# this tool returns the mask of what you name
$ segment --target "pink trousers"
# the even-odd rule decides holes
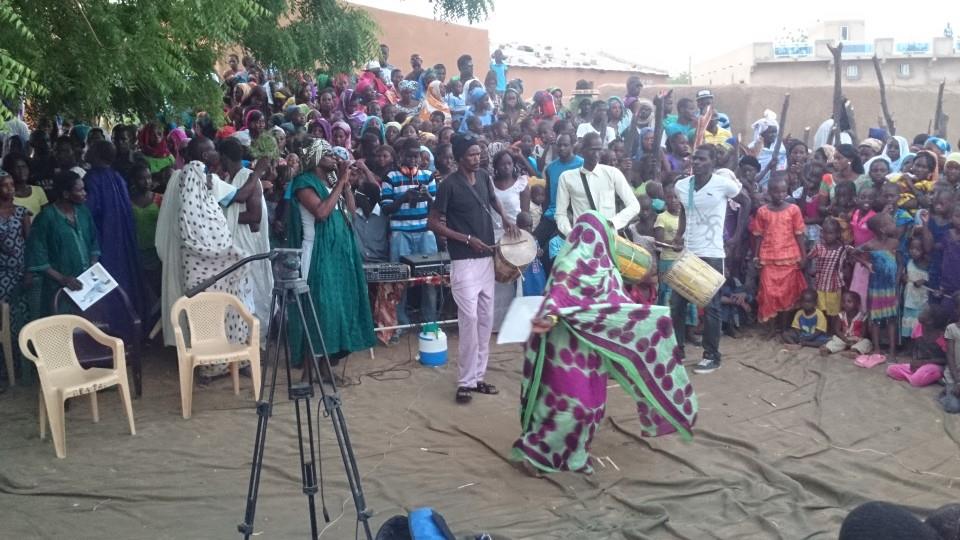
[[[944,367],[936,364],[924,364],[915,371],[911,371],[909,363],[889,364],[886,372],[888,376],[896,380],[901,380],[909,382],[913,387],[921,387],[930,385],[936,383],[943,375]]]
[[[452,293],[458,307],[458,324],[459,338],[457,362],[459,367],[458,386],[467,387],[475,387],[478,382],[482,382],[487,368],[494,313],[494,291],[495,281],[494,262],[492,256],[483,258],[455,260],[451,262],[450,282]]]

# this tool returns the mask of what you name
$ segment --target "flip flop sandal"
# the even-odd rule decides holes
[[[469,403],[472,399],[472,389],[467,387],[458,387],[456,394],[456,402],[459,404],[465,404]]]
[[[472,391],[482,394],[493,395],[499,394],[499,390],[493,385],[482,381],[477,383],[476,387]]]

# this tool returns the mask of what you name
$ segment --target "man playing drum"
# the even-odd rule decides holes
[[[570,212],[574,222],[582,214],[591,210],[598,212],[603,218],[611,222],[616,230],[624,228],[640,211],[640,203],[625,177],[617,168],[599,163],[600,155],[604,148],[598,133],[587,133],[582,140],[582,152],[584,163],[582,167],[564,172],[560,175],[556,203],[556,212],[555,217],[559,233],[565,236],[569,234],[572,228]],[[616,211],[616,197],[621,199],[624,207],[620,212]]]
[[[494,238],[493,211],[498,214],[504,224],[507,239],[517,238],[518,232],[515,223],[506,216],[495,194],[491,178],[480,166],[480,147],[474,138],[458,135],[452,140],[453,154],[460,167],[440,184],[435,203],[430,209],[428,223],[430,230],[448,240],[448,249],[451,260],[451,290],[458,307],[458,325],[459,335],[458,358],[459,373],[456,401],[462,405],[471,401],[473,393],[498,394],[496,387],[484,381],[489,353],[489,344],[492,331],[495,271],[493,258]]]
[[[748,210],[740,216],[749,217],[750,197],[735,180],[714,173],[716,150],[712,145],[703,145],[697,148],[692,158],[693,176],[676,180],[674,188],[681,205],[681,209],[675,242],[701,259],[722,274],[724,273],[724,231],[728,202],[731,198]],[[721,329],[721,309],[719,296],[715,294],[705,308],[705,317],[703,335],[703,358],[694,368],[694,372],[703,374],[712,372],[720,367],[721,357],[719,349]],[[672,294],[671,299],[671,315],[678,345],[683,352],[685,335],[685,315],[689,301],[680,294]],[[740,238],[739,230],[733,238]],[[739,229],[745,224],[738,222]]]

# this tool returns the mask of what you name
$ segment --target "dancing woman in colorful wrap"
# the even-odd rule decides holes
[[[590,473],[589,450],[592,439],[605,414],[607,379],[611,376],[636,401],[641,430],[645,436],[659,436],[677,431],[688,439],[698,409],[697,400],[681,361],[683,353],[677,348],[668,307],[633,304],[623,289],[623,282],[612,254],[614,239],[613,231],[596,212],[587,212],[579,217],[563,249],[555,260],[545,299],[534,321],[533,333],[526,350],[521,391],[521,422],[523,434],[514,444],[513,457],[545,472],[567,470]]]

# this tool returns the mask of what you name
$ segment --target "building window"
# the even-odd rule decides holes
[[[899,77],[904,78],[909,78],[911,75],[911,65],[908,63],[900,63],[899,66],[898,73]]]
[[[859,67],[857,64],[850,64],[846,66],[846,78],[852,80],[859,79],[860,76]]]
[[[847,26],[841,26],[840,29],[840,39],[841,41],[845,41],[849,40],[849,27]]]

